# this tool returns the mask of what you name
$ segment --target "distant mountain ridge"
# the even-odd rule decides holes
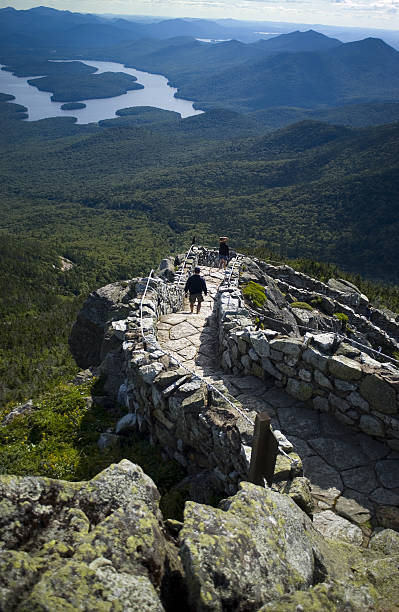
[[[205,110],[223,108],[247,114],[273,108],[323,109],[351,104],[392,103],[399,101],[399,52],[379,39],[372,38],[346,43],[313,30],[297,31],[250,43],[230,39],[217,44],[208,44],[194,38],[218,36],[228,38],[229,29],[218,23],[206,20],[174,19],[150,23],[140,23],[120,18],[110,19],[97,15],[74,13],[41,7],[19,12],[9,8],[0,10],[0,62],[21,68],[35,52],[42,58],[88,58],[117,61],[136,68],[166,75],[171,83],[179,89],[178,95],[195,101],[197,106]]]
[[[111,55],[115,60],[123,61],[137,68],[166,74],[171,82],[179,86],[179,95],[196,101],[199,106],[206,109],[222,107],[243,112],[249,112],[272,107],[287,106],[309,108],[328,107],[352,103],[393,102],[399,100],[399,53],[381,40],[372,38],[350,43],[344,43],[310,31],[285,35],[269,40],[251,44],[230,41],[214,45],[207,45],[191,39],[168,39],[163,46],[160,41],[148,42],[138,41],[105,53],[104,57]]]

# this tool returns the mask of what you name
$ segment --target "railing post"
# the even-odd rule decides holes
[[[273,480],[274,472],[278,450],[278,443],[270,427],[271,421],[270,416],[265,412],[256,414],[250,466],[249,473],[249,481],[257,485],[264,486],[264,478],[270,487]]]

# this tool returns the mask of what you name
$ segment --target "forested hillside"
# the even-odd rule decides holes
[[[93,69],[78,62],[57,64],[48,59],[91,57],[122,62],[167,75],[178,87],[181,95],[191,95],[208,112],[183,119],[176,113],[149,108],[120,109],[118,118],[78,126],[72,117],[25,122],[25,108],[8,102],[11,97],[0,93],[0,313],[1,319],[0,402],[24,399],[74,371],[65,341],[80,304],[90,291],[109,282],[147,273],[165,254],[185,250],[194,235],[199,243],[216,244],[218,235],[228,233],[233,249],[272,253],[281,260],[300,257],[340,266],[343,274],[360,274],[378,282],[398,283],[399,171],[399,53],[378,39],[346,43],[313,31],[292,33],[249,44],[233,40],[211,46],[189,37],[163,38],[165,27],[174,34],[209,28],[209,22],[152,24],[158,38],[139,38],[151,29],[123,20],[111,20],[46,9],[22,11],[0,11],[0,61],[18,75],[43,77],[35,82],[61,100],[106,96],[138,84],[117,74],[93,75]],[[374,289],[369,291],[382,303],[396,309],[397,293]],[[72,29],[76,34],[73,44],[67,36]],[[64,257],[72,264],[63,268]]]
[[[388,280],[398,280],[397,268],[399,124],[363,129],[339,128],[316,122],[303,122],[270,134],[255,136],[257,126],[236,114],[217,112],[180,120],[152,124],[112,127],[113,121],[106,121],[106,127],[78,126],[66,119],[40,121],[41,125],[7,121],[2,130],[3,140],[0,158],[0,179],[5,200],[7,227],[11,232],[27,231],[35,237],[62,234],[63,243],[74,249],[77,242],[102,240],[110,232],[115,242],[123,241],[131,247],[146,231],[149,244],[152,228],[159,235],[188,235],[200,231],[205,239],[227,231],[237,246],[263,243],[288,256],[303,256],[336,262],[345,268]],[[123,227],[124,237],[120,236],[120,223]],[[87,226],[97,231],[85,232]]]
[[[304,257],[333,262],[346,271],[385,281],[398,282],[398,206],[399,124],[357,129],[307,121],[270,133],[261,133],[255,120],[229,111],[215,111],[182,120],[174,113],[137,108],[101,125],[78,126],[70,119],[52,119],[29,123],[20,121],[21,108],[1,102],[0,200],[2,245],[0,263],[1,285],[0,309],[2,318],[1,401],[29,396],[49,382],[73,370],[65,341],[79,305],[89,291],[112,281],[146,273],[166,254],[187,248],[193,235],[203,243],[216,244],[219,233],[228,234],[235,249],[269,249],[280,258]],[[74,263],[71,270],[61,270],[60,256]]]

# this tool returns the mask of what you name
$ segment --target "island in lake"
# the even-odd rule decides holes
[[[73,110],[86,108],[86,104],[81,102],[68,102],[70,103],[65,103],[61,105],[61,110]]]

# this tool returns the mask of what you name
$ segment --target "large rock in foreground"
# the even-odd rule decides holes
[[[308,610],[360,610],[364,612],[374,610],[375,584],[369,585],[367,570],[370,553],[354,546],[326,540],[316,532],[309,517],[287,496],[243,482],[238,493],[220,504],[221,510],[190,502],[186,504],[183,528],[180,533],[180,553],[186,574],[190,610],[198,612],[213,611],[258,611],[264,603],[266,609],[283,611]],[[358,563],[356,580],[350,567],[353,563]],[[382,580],[375,578],[379,586]]]
[[[183,524],[173,521],[163,522],[158,504],[159,494],[154,484],[138,467],[124,459],[117,465],[112,465],[89,482],[74,483],[31,477],[0,476],[0,609],[9,612],[60,612],[71,611],[141,612],[174,611],[256,612],[260,610],[328,610],[334,612],[392,610],[399,604],[398,544],[392,531],[376,535],[370,550],[324,538],[314,528],[310,519],[288,496],[244,482],[237,494],[221,502],[219,509],[188,501]]]
[[[42,478],[0,476],[0,547],[0,610],[13,611],[47,610],[53,612],[69,610],[163,610],[160,595],[166,569],[178,564],[176,551],[169,546],[162,530],[162,518],[158,505],[159,494],[154,484],[138,466],[124,460],[117,465],[111,466],[88,483],[72,483]]]

